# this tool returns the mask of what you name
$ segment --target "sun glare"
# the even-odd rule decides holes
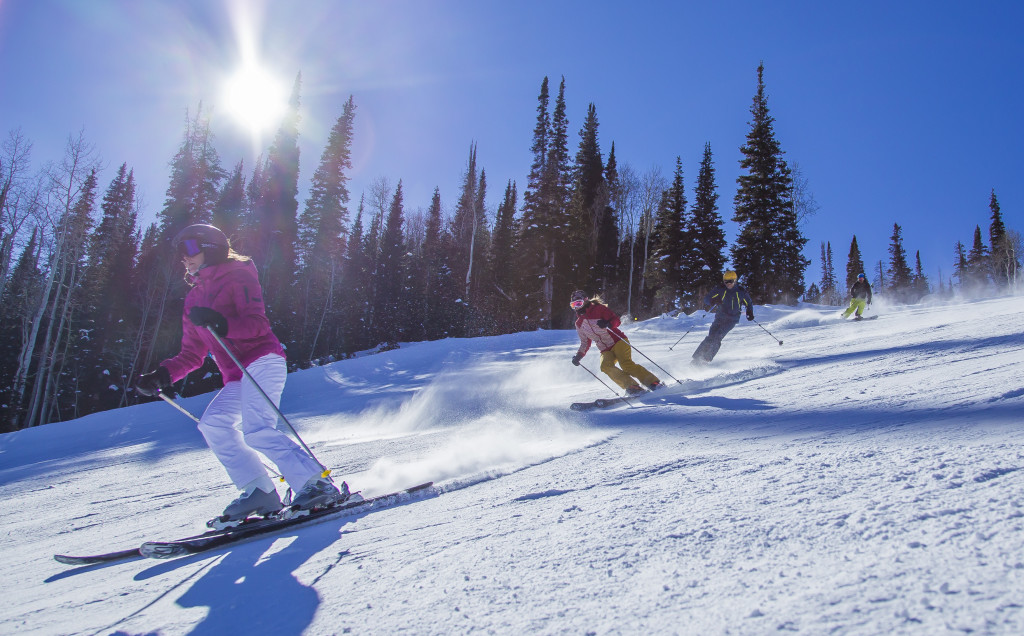
[[[252,134],[256,135],[279,125],[282,116],[286,110],[288,96],[283,84],[266,70],[255,66],[250,66],[241,69],[228,79],[225,85],[223,95],[223,103],[226,109],[244,127]]]

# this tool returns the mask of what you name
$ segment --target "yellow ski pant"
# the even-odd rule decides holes
[[[626,340],[619,340],[612,348],[601,353],[601,361],[600,370],[606,374],[618,385],[624,389],[636,387],[637,383],[634,378],[648,387],[660,381],[657,377],[640,365],[631,360],[631,347]]]

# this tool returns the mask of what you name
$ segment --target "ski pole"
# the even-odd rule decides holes
[[[225,351],[247,379],[256,387],[258,391],[275,412],[280,419],[283,420],[301,445],[310,456],[319,466],[322,470],[321,477],[328,478],[332,471],[320,462],[279,408],[271,399],[229,348],[218,333],[210,326],[205,327]]]
[[[620,397],[632,408],[635,408],[627,396],[621,396],[605,382],[588,368],[584,365],[580,364],[576,366],[579,366],[585,370],[612,392],[617,398]]]
[[[754,320],[755,324],[756,324],[764,330],[770,336],[778,342],[780,346],[783,345],[783,341],[778,339],[765,328],[756,320]]]
[[[669,351],[673,350],[674,346],[678,345],[680,341],[693,330],[697,326],[694,325],[684,333],[673,345],[669,347]],[[705,311],[703,315],[701,316],[701,320],[705,319],[707,315],[708,311]],[[717,305],[714,307],[710,310],[713,311]]]
[[[679,380],[644,353],[636,347],[629,342],[631,348],[638,353],[639,353],[659,369],[674,380],[678,385]]]
[[[200,419],[184,408],[168,396],[162,392],[158,392],[158,396],[164,401],[198,424],[200,423]],[[282,482],[285,482],[285,478],[274,469],[261,460],[265,468],[277,479]]]

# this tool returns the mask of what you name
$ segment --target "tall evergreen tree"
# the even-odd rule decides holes
[[[374,300],[374,319],[377,324],[379,336],[387,344],[387,348],[395,348],[404,335],[404,315],[401,311],[402,305],[401,293],[404,287],[405,275],[403,264],[405,249],[403,236],[404,210],[402,183],[399,180],[381,236],[381,250],[375,274],[376,283],[375,288],[376,296]]]
[[[338,314],[335,293],[338,288],[345,249],[345,236],[349,219],[347,206],[349,199],[347,171],[351,169],[351,142],[355,108],[351,96],[330,133],[318,167],[312,179],[310,193],[298,222],[298,254],[301,265],[301,302],[296,303],[296,309],[303,319],[300,342],[300,357],[314,359],[336,350],[339,344],[332,335],[336,333],[331,326],[344,318]]]
[[[608,159],[604,169],[603,199],[604,203],[600,212],[596,227],[595,253],[593,257],[593,288],[606,298],[617,282],[618,247],[620,239],[617,218],[617,212],[614,206],[615,192],[618,187],[618,173],[615,155],[615,146],[613,142],[609,151]]]
[[[124,335],[137,330],[139,317],[134,291],[136,287],[136,261],[138,249],[136,188],[133,173],[123,163],[106,192],[101,205],[102,219],[89,239],[88,258],[82,289],[85,306],[81,328],[89,333],[88,338],[77,339],[75,353],[80,377],[79,392],[87,402],[84,406],[88,412],[116,407],[126,403],[128,384],[134,372],[134,343]]]
[[[955,245],[954,275],[957,279],[962,290],[970,285],[969,274],[969,266],[965,246],[960,240]]]
[[[453,243],[451,235],[444,227],[442,220],[442,208],[440,190],[435,188],[428,212],[423,246],[424,270],[424,289],[425,309],[423,319],[423,335],[429,340],[436,340],[454,335],[453,327],[464,323],[463,306],[459,301],[463,290],[453,271],[450,261],[450,249]]]
[[[983,241],[980,226],[976,226],[972,246],[967,255],[968,271],[968,275],[972,291],[977,291],[988,284],[990,277],[990,253],[988,248]]]
[[[212,212],[212,224],[220,229],[234,242],[240,231],[247,210],[246,189],[246,181],[243,174],[244,162],[239,161],[231,173],[227,175],[225,182]]]
[[[566,212],[568,187],[567,121],[564,96],[565,82],[563,77],[553,112],[549,118],[547,110],[549,98],[547,77],[544,79],[538,101],[538,117],[532,149],[534,156],[524,200],[523,217],[521,226],[519,270],[522,274],[519,295],[526,323],[541,327],[563,326],[571,317],[555,310],[554,298],[569,296],[566,268],[570,260],[563,245],[568,228]]]
[[[607,192],[604,177],[604,167],[598,139],[598,122],[595,105],[591,102],[588,106],[587,116],[579,132],[580,139],[572,170],[572,193],[569,205],[569,230],[566,244],[570,273],[569,277],[575,287],[591,289],[598,274],[595,267],[599,226],[607,203]]]
[[[683,281],[683,261],[690,252],[690,237],[687,229],[686,206],[687,202],[684,190],[683,172],[681,158],[677,156],[674,177],[670,187],[666,192],[659,207],[653,237],[653,249],[649,257],[647,267],[648,279],[655,290],[653,311],[659,313],[682,307]]]
[[[498,333],[511,333],[519,326],[515,316],[514,283],[516,276],[510,265],[514,262],[516,226],[515,214],[517,207],[517,189],[514,181],[508,180],[502,202],[497,210],[490,254],[490,266],[493,303],[493,314],[498,322],[496,326]]]
[[[913,277],[912,286],[915,298],[915,302],[918,301],[930,292],[930,288],[928,280],[924,273],[921,261],[920,251],[918,250],[915,255],[915,268]]]
[[[836,288],[837,284],[833,262],[833,255],[830,242],[821,242],[822,275],[819,302],[833,305],[840,304],[839,296]]]
[[[692,231],[696,256],[693,263],[694,278],[689,283],[695,303],[703,299],[709,290],[719,283],[726,262],[725,249],[727,244],[724,231],[724,222],[718,211],[718,196],[711,144],[706,142],[698,175],[692,217]]]
[[[361,197],[349,235],[344,263],[342,270],[342,282],[341,286],[345,293],[341,294],[339,305],[339,313],[343,316],[340,327],[341,348],[344,355],[350,355],[374,344],[372,330],[372,259],[367,252],[363,226],[364,200]]]
[[[889,289],[893,298],[901,302],[908,302],[913,288],[912,272],[907,261],[906,252],[903,246],[902,229],[899,225],[894,223],[893,232],[890,238],[891,242],[888,250],[890,255],[889,268],[890,276]]]
[[[783,152],[775,137],[774,119],[769,112],[763,77],[764,65],[758,67],[758,85],[751,109],[752,120],[746,143],[741,149],[744,156],[739,165],[747,172],[738,177],[738,189],[734,199],[735,210],[733,220],[740,224],[739,234],[732,250],[734,266],[756,302],[793,304],[804,291],[803,274],[809,262],[801,253],[807,241],[800,232],[793,199],[791,171],[782,157]]]
[[[850,289],[856,281],[859,274],[867,271],[865,267],[857,241],[855,234],[851,241],[850,249],[848,255],[846,270],[846,286],[845,291],[848,293]]]
[[[1017,273],[1021,265],[1014,242],[1009,237],[1002,218],[999,202],[993,189],[991,193],[989,205],[991,214],[991,220],[989,228],[989,238],[991,251],[992,273],[994,279],[1000,287],[1006,287],[1017,278]]]

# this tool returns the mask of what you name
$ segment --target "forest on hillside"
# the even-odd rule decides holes
[[[758,304],[794,304],[801,300],[839,305],[858,272],[867,272],[876,288],[897,302],[913,303],[926,296],[1017,287],[1021,234],[1004,227],[995,191],[991,193],[987,243],[978,224],[971,247],[957,243],[955,280],[930,282],[924,275],[919,251],[910,265],[899,224],[894,224],[888,263],[863,263],[856,235],[851,240],[844,279],[836,276],[831,242],[821,243],[821,279],[805,285],[809,261],[800,224],[818,208],[800,171],[788,163],[776,134],[760,65],[729,219],[737,225],[735,242],[727,244],[712,147],[706,144],[690,191],[679,156],[669,177],[655,167],[643,173],[616,161],[614,142],[602,152],[596,105],[589,103],[577,139],[570,139],[564,77],[554,91],[545,76],[538,95],[529,166],[526,183],[489,184],[474,143],[469,144],[459,192],[444,195],[436,188],[429,204],[408,212],[401,182],[381,177],[355,201],[348,187],[357,104],[350,96],[334,124],[310,181],[306,201],[299,202],[299,111],[301,79],[294,83],[289,110],[270,147],[252,169],[223,163],[202,107],[188,117],[179,149],[171,159],[166,197],[153,223],[142,228],[133,167],[122,163],[109,183],[102,184],[95,146],[81,136],[70,138],[63,157],[34,172],[30,140],[13,130],[0,147],[0,428],[11,431],[139,402],[132,385],[135,378],[178,350],[186,282],[170,239],[191,223],[212,223],[229,235],[234,249],[256,262],[272,327],[284,345],[293,370],[407,342],[570,327],[573,318],[567,300],[575,288],[598,294],[620,312],[637,320],[668,312],[695,312],[728,264]],[[220,387],[220,375],[210,359],[174,388],[188,396]]]

